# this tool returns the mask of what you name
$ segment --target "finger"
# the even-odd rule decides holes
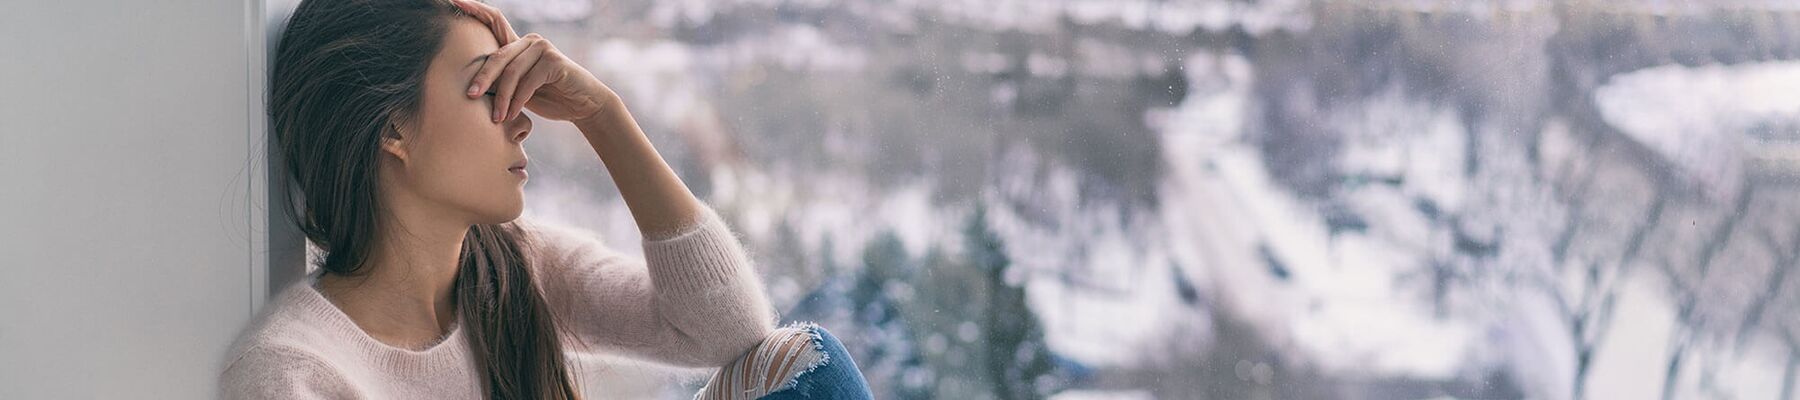
[[[516,118],[522,113],[526,105],[535,94],[535,92],[547,82],[552,68],[545,67],[545,63],[539,63],[537,67],[532,68],[521,80],[516,95],[508,108],[507,119]]]
[[[466,13],[487,25],[498,40],[505,44],[516,38],[516,34],[511,34],[510,24],[498,10],[490,5],[473,0],[451,0],[451,3]]]
[[[516,42],[501,47],[489,56],[472,79],[468,95],[472,97],[477,96],[489,89],[494,81],[501,74],[502,70],[522,53],[530,44]]]
[[[488,25],[498,42],[503,45],[517,41],[519,37],[510,25],[510,23],[498,9],[490,5],[471,0],[452,0],[452,2],[467,13]]]
[[[540,44],[542,40],[521,40],[528,45],[522,53],[506,66],[493,86],[496,92],[495,103],[495,122],[505,120],[507,108],[517,93],[518,83],[521,77],[534,66],[541,57],[544,48]]]

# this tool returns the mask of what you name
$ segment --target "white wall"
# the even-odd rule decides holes
[[[278,235],[276,252],[270,252],[264,163],[262,101],[265,17],[261,0],[57,1],[9,1],[0,18],[0,154],[0,399],[77,398],[205,399],[214,395],[217,370],[231,341],[267,295],[269,262],[293,259],[293,237]]]

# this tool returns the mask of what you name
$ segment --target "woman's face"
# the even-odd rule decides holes
[[[514,220],[523,211],[523,188],[526,178],[521,164],[526,158],[522,143],[531,129],[533,121],[523,115],[510,121],[492,122],[492,95],[469,98],[465,93],[486,55],[498,49],[497,41],[484,24],[471,17],[456,17],[450,24],[439,52],[430,63],[424,77],[421,104],[416,117],[400,126],[401,139],[384,141],[383,150],[389,157],[381,165],[385,203],[397,207],[422,208],[436,218],[462,219],[471,224],[493,224]]]

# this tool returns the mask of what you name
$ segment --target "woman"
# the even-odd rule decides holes
[[[290,19],[272,63],[269,110],[275,134],[301,198],[297,224],[324,253],[319,271],[288,288],[240,337],[219,379],[226,398],[415,398],[574,399],[581,393],[568,353],[610,352],[682,366],[719,368],[698,398],[869,398],[865,382],[834,337],[814,324],[774,329],[775,317],[755,271],[729,228],[691,193],[656,152],[615,93],[537,34],[517,36],[498,9],[468,0],[304,0]],[[521,220],[527,163],[522,144],[534,124],[522,111],[576,125],[609,170],[644,237],[644,258],[621,257],[589,234]]]

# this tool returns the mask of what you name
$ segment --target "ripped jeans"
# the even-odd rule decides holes
[[[822,327],[809,323],[802,323],[774,330],[764,341],[749,352],[716,371],[697,395],[695,400],[744,400],[837,399],[860,400],[873,398],[867,382],[839,340]]]

